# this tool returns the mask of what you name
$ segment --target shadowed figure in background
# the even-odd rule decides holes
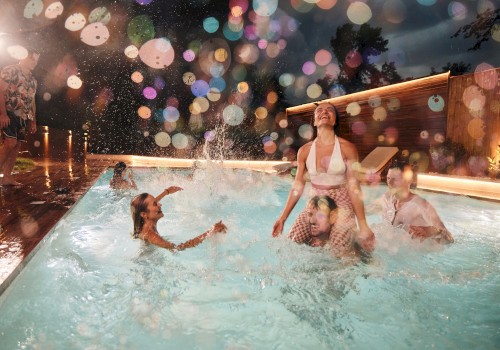
[[[32,73],[38,62],[40,55],[38,52],[29,48],[27,56],[16,64],[7,66],[1,69],[0,74],[0,127],[2,131],[3,144],[0,150],[0,170],[4,176],[0,180],[0,185],[7,186],[18,186],[22,184],[14,180],[12,172],[18,154],[21,148],[21,142],[26,142],[26,132],[36,133],[36,116],[35,95],[37,87],[37,82]]]
[[[177,245],[164,239],[158,232],[157,227],[157,223],[164,215],[161,209],[162,205],[158,202],[167,195],[172,194],[183,189],[176,186],[171,186],[163,191],[161,194],[155,197],[147,193],[143,193],[135,197],[131,203],[131,214],[134,225],[133,237],[143,240],[147,243],[156,245],[160,247],[168,249],[172,251],[178,251],[197,246],[207,238],[217,233],[226,233],[227,227],[220,221],[214,224],[211,228],[200,235],[183,243]]]
[[[420,196],[410,191],[410,187],[414,178],[414,174],[411,166],[407,163],[395,161],[389,165],[387,177],[388,190],[366,209],[371,212],[380,211],[382,214],[383,219],[392,225],[403,229],[410,234],[412,238],[422,241],[429,238],[434,240],[439,243],[451,243],[454,241],[452,235],[446,228],[435,209],[429,202]]]
[[[303,192],[306,180],[306,172],[310,177],[313,195],[325,195],[333,199],[338,207],[338,217],[329,239],[333,241],[339,238],[343,240],[352,240],[368,253],[374,249],[375,237],[368,225],[366,220],[360,186],[353,165],[358,162],[358,154],[354,145],[348,141],[337,136],[335,132],[339,124],[339,116],[335,107],[329,103],[320,103],[314,111],[314,124],[317,128],[317,137],[300,148],[297,157],[297,172],[284,209],[273,227],[272,235],[275,237],[281,234],[286,220],[300,198]],[[308,209],[300,213],[291,228],[288,237],[299,243],[306,243],[311,237]],[[359,232],[356,225],[356,217],[359,225]]]
[[[114,189],[137,189],[137,185],[135,183],[134,179],[134,175],[132,169],[128,168],[124,162],[118,162],[115,166],[113,176],[110,182],[110,187]],[[126,178],[128,174],[128,179]]]

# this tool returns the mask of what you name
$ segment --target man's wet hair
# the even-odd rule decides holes
[[[312,207],[313,208],[318,209],[322,206],[324,206],[328,207],[331,211],[337,209],[337,205],[335,201],[330,197],[325,195],[319,195],[312,197],[309,201],[308,206]]]
[[[393,159],[395,160],[391,161],[387,169],[398,169],[402,171],[405,171],[405,169],[411,168],[410,164],[406,161],[399,159]]]

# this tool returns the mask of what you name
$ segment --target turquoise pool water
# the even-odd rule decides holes
[[[198,247],[174,254],[160,248],[144,247],[140,241],[131,239],[132,224],[128,207],[133,194],[117,195],[107,189],[111,171],[106,172],[59,224],[31,261],[0,298],[0,349],[357,349],[417,349],[497,348],[500,341],[500,239],[497,227],[500,217],[500,204],[461,197],[421,192],[436,208],[456,240],[455,244],[445,247],[411,241],[406,235],[383,224],[377,214],[368,217],[379,243],[369,263],[350,264],[336,260],[322,250],[294,244],[285,238],[271,239],[271,229],[285,202],[292,180],[248,171],[214,169],[198,169],[191,181],[186,175],[190,172],[164,169],[138,169],[136,175],[140,190],[156,194],[169,185],[181,185],[185,190],[163,199],[164,218],[159,223],[159,231],[174,242],[182,242],[204,231],[221,218],[229,228],[228,235],[212,238]],[[385,191],[385,186],[363,188],[367,204]],[[286,231],[304,203],[302,199],[286,224]]]

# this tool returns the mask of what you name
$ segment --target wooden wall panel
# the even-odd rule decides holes
[[[343,96],[327,99],[319,102],[329,102],[335,105],[341,116],[339,136],[343,137],[354,143],[358,149],[361,160],[377,146],[396,146],[401,150],[407,150],[409,154],[416,152],[422,152],[428,155],[430,145],[435,142],[435,138],[443,139],[446,135],[448,99],[448,87],[449,73],[441,74]],[[297,130],[302,124],[311,123],[315,103],[310,103],[288,108],[287,114],[290,129]],[[358,115],[352,115],[345,110],[350,103],[357,103],[361,109]],[[296,134],[297,147],[307,142]],[[377,112],[386,113],[386,118],[382,120],[377,120]],[[437,100],[429,103],[429,99],[434,96]]]
[[[491,70],[465,75],[450,78],[449,89],[449,109],[447,126],[449,138],[458,143],[463,144],[468,152],[473,155],[486,156],[493,156],[500,142],[500,68]]]

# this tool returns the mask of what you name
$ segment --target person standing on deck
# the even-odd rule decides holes
[[[37,82],[32,73],[38,62],[40,54],[32,49],[28,49],[28,55],[16,64],[7,66],[1,69],[0,74],[0,127],[2,131],[3,145],[0,151],[0,170],[3,174],[3,178],[0,179],[0,185],[7,186],[18,186],[22,184],[15,181],[12,175],[12,170],[21,147],[21,142],[26,142],[26,130],[32,133],[36,133],[36,118],[35,95],[37,86]]]
[[[307,173],[309,174],[312,186],[313,195],[326,195],[332,198],[338,206],[338,216],[329,239],[334,243],[337,242],[354,240],[364,251],[369,252],[374,249],[375,237],[368,225],[366,219],[360,186],[353,165],[358,162],[358,155],[356,147],[348,141],[337,136],[335,132],[339,124],[339,117],[336,109],[331,103],[319,103],[314,112],[314,124],[317,128],[317,137],[312,141],[304,145],[299,149],[297,157],[297,172],[285,206],[281,214],[273,226],[272,236],[276,237],[281,234],[286,220],[303,193]],[[307,208],[300,213],[289,232],[288,237],[298,243],[307,243],[311,238],[311,229],[308,221],[309,215]],[[355,217],[358,219],[359,231],[357,230]]]

